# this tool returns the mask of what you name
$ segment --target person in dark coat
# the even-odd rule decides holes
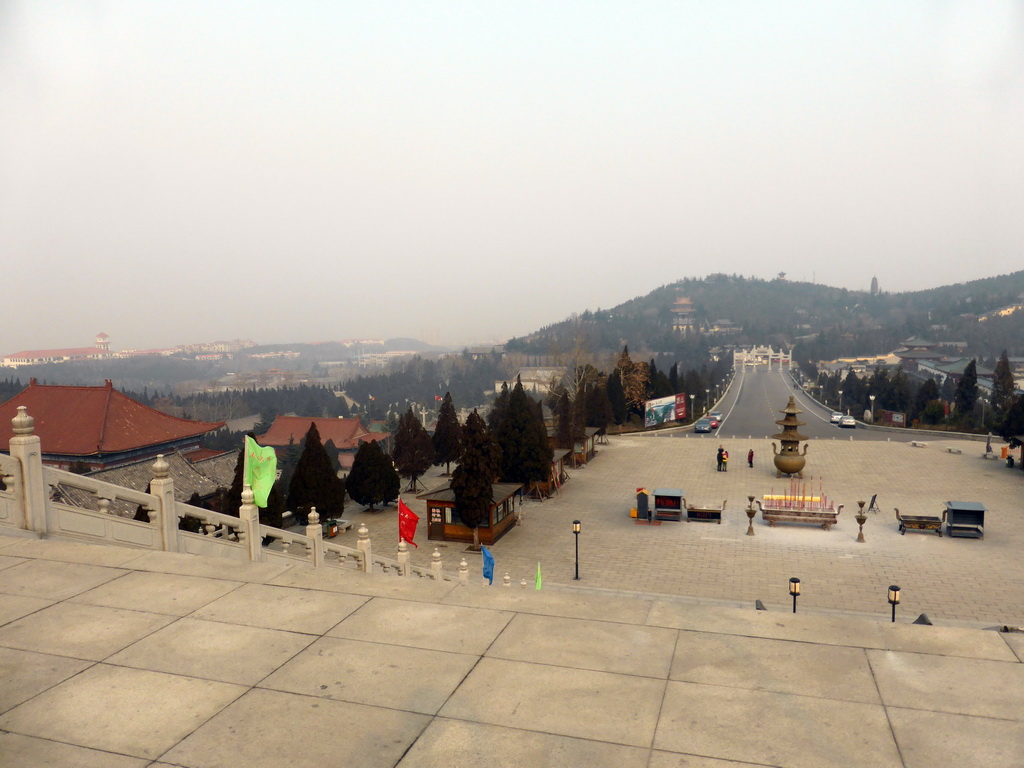
[[[717,471],[723,471],[723,460],[724,450],[722,446],[720,445],[717,451]]]
[[[748,452],[747,459],[748,463],[748,467],[752,468],[754,459],[754,450],[751,448]]]

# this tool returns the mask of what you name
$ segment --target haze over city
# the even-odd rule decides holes
[[[340,338],[407,336],[454,344],[525,334],[574,312],[611,306],[680,278],[722,272],[769,278],[783,270],[790,278],[866,290],[875,275],[886,292],[927,288],[1021,269],[1024,222],[1024,7],[1018,2],[795,3],[422,3],[14,2],[0,4],[0,236],[5,255],[4,350],[87,345],[103,330],[123,349],[246,336],[262,343]]]

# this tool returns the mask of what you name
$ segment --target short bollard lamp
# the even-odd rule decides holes
[[[891,585],[888,589],[888,601],[892,608],[892,616],[891,621],[895,623],[895,615],[896,607],[900,602],[900,595],[901,591],[899,586],[895,585]]]
[[[575,573],[574,580],[579,580],[579,536],[581,529],[581,524],[580,520],[574,520],[572,524],[572,529],[575,540]]]
[[[796,614],[797,602],[797,598],[800,594],[801,584],[800,579],[795,577],[789,579],[789,593],[792,597],[793,601],[793,613]]]

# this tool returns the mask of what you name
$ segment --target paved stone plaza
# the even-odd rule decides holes
[[[745,536],[747,497],[788,491],[790,481],[774,477],[770,441],[711,436],[675,438],[649,436],[612,437],[587,467],[573,471],[559,498],[523,504],[524,521],[492,547],[498,576],[508,571],[515,581],[532,580],[539,560],[546,585],[676,596],[748,606],[757,598],[770,605],[786,605],[789,577],[802,578],[801,609],[870,615],[887,615],[886,588],[892,583],[903,587],[901,615],[927,614],[934,620],[978,626],[1024,623],[1024,473],[1008,469],[1003,461],[981,459],[985,444],[961,440],[931,440],[924,449],[901,443],[812,439],[802,488],[817,494],[820,489],[845,507],[832,530],[783,523],[771,528],[757,517],[754,537]],[[639,526],[627,516],[638,486],[682,488],[690,502],[729,501],[722,524],[664,522],[657,526]],[[988,507],[984,539],[952,539],[921,532],[898,533],[894,507],[906,514],[940,514],[947,499],[981,501]],[[337,540],[354,543],[356,526],[366,523],[377,552],[392,553],[397,543],[396,511],[393,506],[381,512],[347,514],[357,525]],[[463,557],[469,563],[474,581],[480,572],[481,558],[457,543],[439,543],[447,571],[454,572]],[[436,543],[426,541],[425,504],[406,493],[405,501],[422,516],[414,562],[427,565]],[[877,495],[882,512],[870,514],[865,527],[866,543],[857,543],[856,502]],[[570,522],[580,518],[580,582],[573,582],[574,546]],[[732,455],[728,473],[715,470],[715,451],[721,442]],[[755,449],[755,468],[746,467],[747,449]],[[445,481],[431,476],[425,485]]]
[[[533,768],[726,768],[740,765],[803,768],[1020,766],[1024,739],[1024,634],[689,604],[680,600],[470,586],[282,564],[256,564],[116,547],[0,536],[0,764],[7,766],[254,768],[345,766],[432,768],[493,765]]]

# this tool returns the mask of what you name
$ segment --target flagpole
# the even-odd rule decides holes
[[[243,456],[242,492],[244,492],[249,476],[248,472],[249,468],[248,443],[247,444],[248,433],[243,433],[243,449],[242,447]]]

